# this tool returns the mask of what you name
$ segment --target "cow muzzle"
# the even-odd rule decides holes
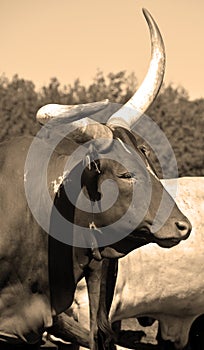
[[[162,233],[163,229],[153,234],[154,236],[153,241],[159,245],[160,246],[165,248],[169,248],[174,246],[178,244],[181,240],[186,240],[189,236],[192,229],[192,226],[190,222],[186,217],[184,220],[178,221],[174,221],[173,226],[173,231],[172,233],[172,229],[168,228],[165,227],[165,231],[165,238],[162,238]],[[167,232],[169,232],[169,235],[167,234],[166,233]],[[170,226],[170,225],[171,224],[167,225]]]

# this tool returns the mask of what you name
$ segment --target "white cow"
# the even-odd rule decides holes
[[[165,249],[153,244],[141,247],[120,260],[117,281],[114,296],[110,313],[110,318],[111,322],[139,316],[149,316],[159,320],[161,328],[161,335],[164,340],[171,340],[179,350],[187,344],[190,327],[199,314],[204,313],[204,210],[204,178],[198,177],[186,178],[163,180],[163,184],[170,193],[174,192],[177,183],[177,190],[176,201],[181,210],[191,221],[193,228],[192,232],[189,238],[178,245],[170,249]],[[73,310],[75,315],[83,326],[88,325],[88,299],[83,282],[81,282],[75,294],[75,304],[73,304]]]
[[[176,199],[177,204],[184,213],[191,221],[193,229],[189,239],[168,250],[160,248],[152,244],[141,248],[131,253],[119,263],[119,269],[117,282],[110,314],[110,318],[112,322],[126,318],[137,316],[150,316],[160,321],[162,339],[172,341],[178,349],[182,349],[186,344],[188,340],[188,336],[191,325],[198,315],[204,313],[204,296],[203,292],[204,288],[204,178],[194,178],[180,178],[178,181],[178,189]],[[170,193],[176,180],[166,180],[162,182]]]

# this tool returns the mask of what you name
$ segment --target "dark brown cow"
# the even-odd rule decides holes
[[[41,108],[37,114],[38,121],[45,125],[34,139],[27,137],[16,138],[9,142],[2,143],[0,147],[1,179],[1,203],[0,207],[1,223],[0,250],[1,267],[0,272],[0,340],[10,344],[29,343],[37,343],[45,329],[51,327],[56,316],[71,305],[76,285],[83,275],[87,277],[91,309],[91,322],[90,345],[93,349],[95,345],[93,338],[97,330],[96,318],[99,300],[102,258],[119,258],[134,249],[150,242],[155,242],[164,247],[170,247],[187,238],[191,229],[190,223],[177,207],[173,200],[167,193],[149,165],[146,157],[138,147],[134,136],[131,132],[132,127],[156,97],[162,81],[164,70],[164,48],[162,39],[156,24],[148,12],[143,11],[150,29],[152,44],[152,57],[150,67],[143,84],[130,101],[111,116],[105,125],[93,121],[87,117],[106,107],[107,102],[75,106],[49,105]],[[74,151],[86,142],[85,153],[76,160]],[[67,165],[70,159],[74,162],[71,171]],[[114,204],[111,198],[117,193]],[[61,141],[53,151],[56,141]],[[71,193],[72,199],[68,198],[67,193]],[[162,207],[158,210],[162,200]]]

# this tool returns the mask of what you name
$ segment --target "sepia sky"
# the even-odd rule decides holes
[[[0,0],[0,39],[1,45],[0,74],[4,73],[10,78],[17,72],[21,78],[30,79],[39,87],[49,82],[50,77],[57,77],[62,84],[68,84],[73,82],[78,76],[83,84],[89,84],[99,67],[104,73],[115,72],[125,70],[130,73],[134,71],[140,84],[147,70],[150,56],[150,42],[147,24],[142,13],[142,7],[147,8],[153,16],[158,24],[165,42],[167,57],[167,64],[165,78],[165,84],[172,82],[187,89],[191,98],[204,97],[204,0],[198,0],[49,0]]]

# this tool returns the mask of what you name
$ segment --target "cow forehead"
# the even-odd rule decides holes
[[[123,142],[121,139],[117,138],[113,142],[111,149],[109,149],[105,154],[101,154],[97,155],[99,156],[101,166],[103,166],[104,170],[111,168],[114,172],[120,169],[124,171],[125,168],[128,171],[133,172],[137,170],[139,171],[143,171],[145,173],[148,168],[142,153],[140,152],[138,148],[133,147],[133,145],[129,145]],[[111,166],[113,166],[113,162],[115,162],[114,167]]]
[[[142,152],[140,148],[138,147],[137,142],[135,135],[131,132],[120,127],[118,131],[118,129],[114,130],[113,135],[114,135],[114,139],[118,142],[119,146],[117,150],[119,156],[122,160],[122,164],[124,164],[124,161],[127,160],[127,164],[128,166],[132,166],[134,170],[135,169],[138,168],[138,170],[142,170],[142,168],[146,170],[153,176],[158,179],[155,173],[153,168],[151,166],[146,155]]]

